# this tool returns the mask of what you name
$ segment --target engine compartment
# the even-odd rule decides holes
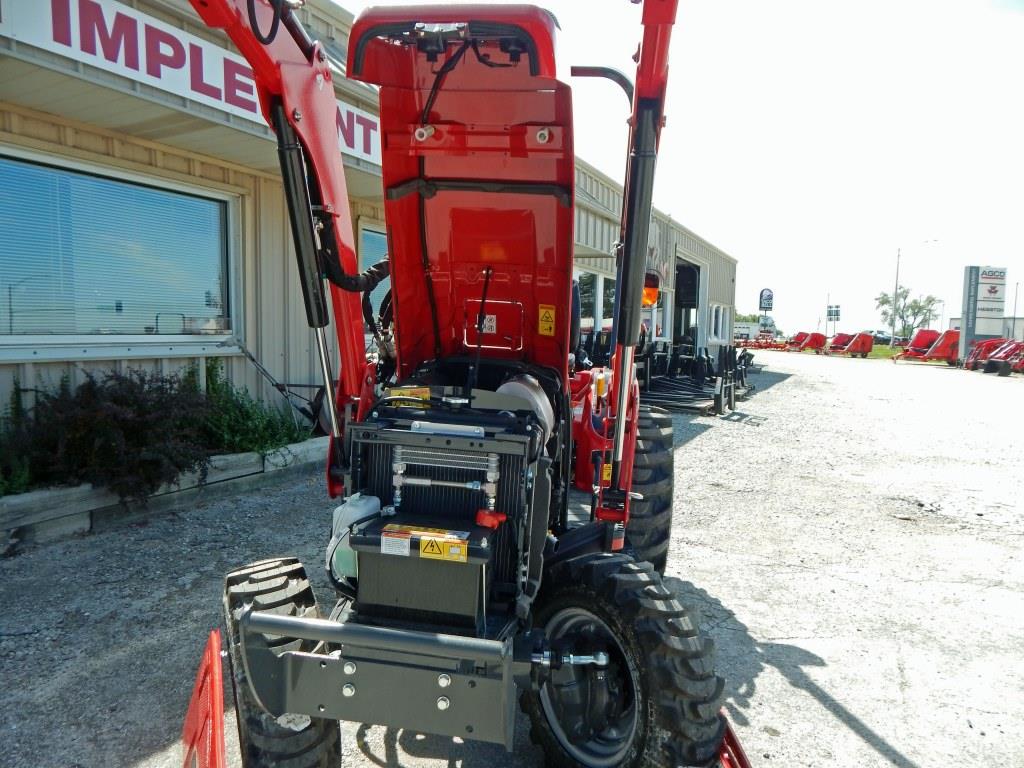
[[[350,540],[358,565],[349,620],[396,628],[442,627],[445,632],[487,638],[507,637],[528,614],[530,603],[538,591],[544,548],[552,520],[558,520],[558,503],[552,504],[553,464],[559,460],[552,399],[537,377],[516,366],[486,364],[476,371],[472,358],[430,367],[401,385],[389,388],[364,422],[351,425],[344,440],[349,469],[345,487],[380,501],[380,514],[351,527]],[[480,386],[455,383],[477,381]]]

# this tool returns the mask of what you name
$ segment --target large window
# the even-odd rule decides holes
[[[182,334],[226,333],[230,330],[227,261],[227,202],[0,156],[0,335]]]

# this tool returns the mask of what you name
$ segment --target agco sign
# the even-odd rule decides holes
[[[38,47],[260,124],[265,124],[257,100],[252,70],[243,58],[208,40],[189,33],[114,0],[41,0],[4,4],[0,33],[32,46]],[[379,122],[376,116],[339,101],[337,119],[339,150],[344,154],[356,156],[376,164],[381,163]]]
[[[1006,269],[986,268],[980,272],[980,279],[984,281],[1005,281],[1006,275]]]

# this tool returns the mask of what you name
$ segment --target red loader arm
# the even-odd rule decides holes
[[[190,0],[194,8],[210,27],[223,29],[250,64],[264,117],[277,134],[280,161],[308,324],[315,330],[325,388],[329,393],[334,389],[324,330],[330,321],[323,279],[358,272],[347,188],[338,144],[337,111],[332,71],[321,44],[308,38],[287,0]],[[336,407],[350,404],[362,393],[366,364],[359,294],[341,290],[332,284],[330,292],[341,359],[339,382],[334,398],[326,398],[334,443],[338,443],[342,431]],[[337,477],[329,471],[328,482],[332,496],[342,491]],[[331,467],[340,461],[332,444]]]

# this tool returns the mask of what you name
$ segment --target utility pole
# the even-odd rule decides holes
[[[899,282],[899,273],[901,253],[901,249],[898,248],[897,256],[896,277],[893,300],[893,305],[891,309],[891,337],[890,346],[895,346],[896,333],[895,335]]]

